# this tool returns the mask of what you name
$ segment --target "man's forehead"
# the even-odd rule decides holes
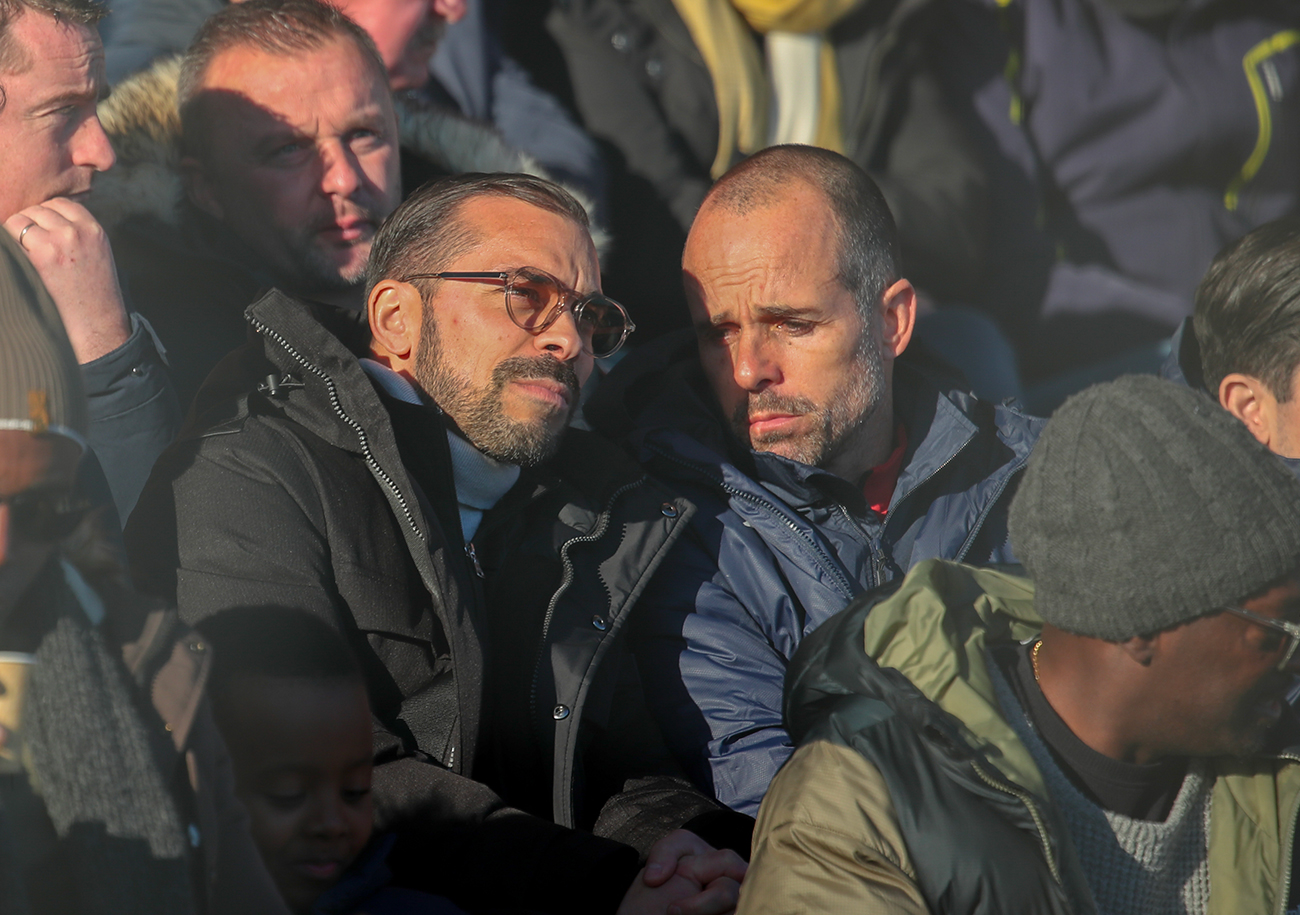
[[[683,278],[694,319],[714,321],[735,319],[738,312],[769,312],[777,318],[781,313],[837,305],[840,299],[849,295],[839,278],[838,263],[839,236],[833,219],[827,211],[804,207],[798,194],[741,215],[722,208],[702,211],[689,237],[683,259]]]
[[[11,21],[8,28],[11,44],[4,76],[20,76],[37,70],[40,80],[35,87],[37,91],[52,94],[66,90],[71,84],[97,85],[104,80],[104,49],[96,26],[56,18],[41,11],[23,8],[16,19]]]
[[[547,270],[566,282],[575,278],[568,274],[579,273],[589,282],[598,280],[599,268],[595,248],[588,231],[567,217],[520,199],[504,195],[484,194],[465,199],[457,214],[462,226],[474,240],[473,250],[476,257],[485,255],[500,261],[480,266],[484,269],[531,266]]]
[[[219,51],[208,64],[199,83],[198,93],[230,93],[280,113],[299,110],[310,106],[310,93],[321,88],[350,89],[357,99],[377,99],[387,95],[385,82],[351,41],[341,36],[316,48],[283,52],[271,52],[249,44],[238,44]]]

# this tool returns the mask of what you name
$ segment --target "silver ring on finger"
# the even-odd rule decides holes
[[[18,238],[18,243],[25,248],[24,239],[28,231],[36,225],[34,221],[27,224],[20,232]]]

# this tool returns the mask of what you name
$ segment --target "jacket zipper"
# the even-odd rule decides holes
[[[561,582],[549,602],[543,622],[542,634],[535,661],[530,700],[530,720],[536,721],[538,714],[536,702],[541,678],[542,664],[545,657],[547,640],[558,601],[573,581],[573,565],[569,555],[569,548],[575,544],[593,542],[603,537],[609,526],[612,513],[612,507],[621,496],[632,489],[645,484],[648,479],[644,476],[638,480],[625,484],[614,492],[605,505],[605,509],[597,526],[591,533],[569,539],[559,548],[563,570]]]
[[[483,569],[477,556],[475,547],[472,541],[467,541],[465,545],[465,552],[472,564],[475,575],[480,579],[485,579],[485,574]]]
[[[364,458],[371,471],[390,491],[400,506],[408,525],[421,542],[426,542],[426,538],[416,522],[406,498],[386,471],[382,468],[370,449],[368,438],[362,426],[350,417],[342,407],[338,395],[336,385],[327,373],[309,361],[282,336],[256,318],[249,316],[248,320],[256,331],[274,341],[305,369],[318,377],[326,384],[333,412],[357,435]]]
[[[729,495],[749,501],[782,520],[786,526],[810,547],[823,564],[823,570],[829,573],[839,584],[846,599],[851,600],[860,589],[849,581],[827,554],[812,538],[774,504],[752,494],[731,486],[707,472],[703,467],[666,452],[652,443],[648,448],[662,457],[703,477],[709,482]]]
[[[1294,854],[1294,841],[1297,825],[1300,820],[1300,794],[1293,803],[1289,818],[1290,822],[1284,841],[1282,858],[1278,866],[1284,875],[1275,915],[1285,915],[1293,877],[1292,872],[1292,858]],[[1277,757],[1300,763],[1300,756],[1287,753],[1280,753]]]
[[[1063,886],[1062,874],[1048,842],[1046,826],[1031,795],[1002,780],[997,779],[987,774],[977,761],[972,760],[972,766],[977,775],[989,786],[1015,797],[1025,805],[1034,823],[1050,871],[1057,884]]]
[[[868,588],[877,586],[883,583],[884,567],[884,559],[882,551],[877,550],[870,534],[857,522],[844,504],[837,502],[832,502],[832,504],[851,529],[858,531],[864,535],[863,541],[870,559],[870,570],[872,577],[872,581],[868,583]],[[883,535],[883,521],[880,529]]]

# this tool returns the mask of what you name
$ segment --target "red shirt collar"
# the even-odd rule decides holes
[[[867,503],[874,512],[881,515],[887,514],[901,470],[907,439],[905,427],[900,423],[897,427],[895,435],[896,446],[886,461],[868,472],[862,484],[862,492]]]

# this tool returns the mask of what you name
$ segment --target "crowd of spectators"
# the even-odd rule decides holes
[[[1300,7],[1279,0],[0,0],[0,796],[0,908],[6,913],[612,913],[632,915],[843,912],[1299,912],[1300,690]]]

